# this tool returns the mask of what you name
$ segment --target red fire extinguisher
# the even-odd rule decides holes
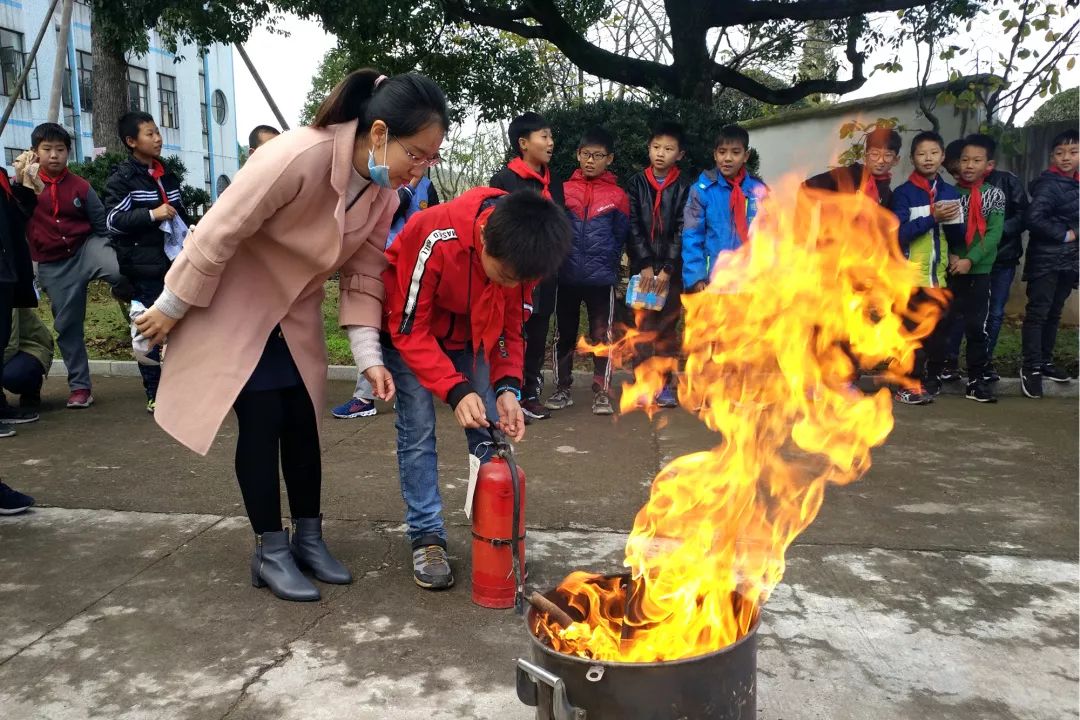
[[[515,608],[520,615],[523,611],[524,597],[525,475],[515,462],[512,446],[501,432],[493,427],[490,429],[495,450],[494,458],[480,467],[473,498],[472,523],[472,598],[477,605],[490,608]]]

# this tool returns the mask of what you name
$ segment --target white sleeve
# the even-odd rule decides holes
[[[345,328],[350,344],[351,351],[358,370],[362,372],[369,368],[383,364],[379,334],[379,330],[373,327],[352,325]]]
[[[168,287],[164,287],[161,294],[152,305],[166,315],[176,320],[182,319],[191,306],[182,300],[171,291]]]

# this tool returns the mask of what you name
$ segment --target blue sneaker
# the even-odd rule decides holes
[[[31,496],[18,492],[0,481],[0,515],[12,515],[24,512],[34,504],[34,500]]]
[[[656,399],[657,405],[662,408],[674,408],[679,406],[678,399],[675,390],[670,386],[666,386],[657,394]]]
[[[345,403],[332,409],[332,414],[335,418],[342,419],[350,419],[360,417],[369,417],[377,414],[377,410],[374,402],[354,397]]]

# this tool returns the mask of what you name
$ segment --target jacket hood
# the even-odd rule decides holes
[[[1077,185],[1077,180],[1049,171],[1051,170],[1045,170],[1030,182],[1029,187],[1029,195],[1034,193],[1037,187],[1044,183],[1060,183],[1064,186],[1070,189],[1075,189]]]
[[[601,175],[593,179],[586,178],[581,170],[577,169],[572,174],[568,182],[578,182],[595,184],[610,185],[617,186],[617,180],[614,174],[610,171],[606,171]]]

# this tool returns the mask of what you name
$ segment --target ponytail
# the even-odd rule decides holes
[[[445,95],[438,85],[424,75],[409,73],[386,78],[377,70],[366,68],[352,72],[336,86],[320,106],[312,123],[313,127],[324,128],[330,125],[358,120],[357,134],[367,132],[376,120],[383,120],[392,134],[402,137],[411,136],[433,123],[439,123],[444,131],[449,130],[449,119]]]

